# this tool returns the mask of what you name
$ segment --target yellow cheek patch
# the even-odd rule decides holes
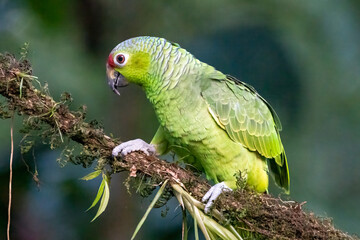
[[[123,68],[119,69],[119,72],[130,82],[132,82],[138,84],[143,85],[145,80],[147,80],[143,77],[146,76],[149,70],[150,64],[150,57],[148,53],[140,52],[135,52],[137,53],[129,54],[129,56],[130,56],[127,63],[126,64]]]
[[[150,65],[150,57],[148,53],[141,52],[137,52],[139,53],[134,54],[132,58],[130,59],[131,63],[134,67],[135,68],[141,69],[147,72]]]

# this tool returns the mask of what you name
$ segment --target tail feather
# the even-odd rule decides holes
[[[290,192],[290,179],[288,165],[286,155],[284,151],[281,155],[281,162],[283,163],[282,166],[278,165],[275,160],[276,159],[270,159],[268,160],[270,167],[271,170],[275,179],[275,181],[277,185],[285,190],[286,194],[289,194]]]

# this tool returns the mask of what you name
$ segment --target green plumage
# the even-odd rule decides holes
[[[275,112],[267,102],[250,86],[232,77],[219,72],[212,67],[198,60],[185,50],[177,45],[160,38],[138,37],[126,41],[120,44],[112,51],[113,55],[124,52],[129,55],[128,63],[123,67],[115,69],[129,81],[142,86],[148,98],[154,107],[160,126],[152,141],[160,155],[172,150],[184,161],[205,172],[207,177],[216,183],[224,181],[231,188],[236,188],[236,176],[241,170],[241,175],[246,178],[247,186],[259,192],[267,191],[268,185],[268,162],[278,185],[289,192],[289,175],[286,155],[280,137],[281,124]]]

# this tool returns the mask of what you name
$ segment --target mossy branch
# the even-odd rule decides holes
[[[0,54],[0,94],[7,98],[7,103],[0,105],[0,117],[5,118],[9,116],[9,112],[14,111],[26,117],[48,125],[54,134],[58,134],[58,138],[66,137],[82,145],[83,150],[86,154],[85,158],[80,158],[79,162],[87,167],[92,160],[97,159],[99,169],[108,165],[112,173],[123,171],[129,172],[131,176],[144,176],[151,179],[153,183],[159,184],[167,179],[172,183],[177,183],[184,187],[195,199],[200,200],[210,186],[205,180],[194,173],[173,163],[169,163],[154,156],[147,156],[138,152],[131,153],[122,159],[114,159],[111,155],[112,150],[120,141],[107,136],[101,128],[85,121],[84,111],[71,111],[66,103],[70,97],[66,93],[63,101],[57,102],[43,89],[38,89],[34,87],[35,82],[29,62],[22,58],[18,61],[12,54]],[[249,231],[258,238],[269,239],[359,239],[349,235],[335,228],[330,220],[317,217],[312,212],[307,212],[302,209],[304,203],[299,203],[292,201],[283,201],[270,195],[258,194],[241,189],[232,193],[223,194],[215,203],[216,208],[236,229]]]

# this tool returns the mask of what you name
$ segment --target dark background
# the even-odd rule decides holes
[[[291,199],[301,202],[306,201],[306,208],[321,216],[332,217],[336,226],[351,233],[360,234],[360,102],[360,23],[360,2],[355,0],[333,1],[295,1],[283,0],[255,1],[239,0],[229,1],[207,0],[157,1],[71,0],[38,1],[34,0],[0,0],[0,52],[18,53],[25,42],[29,43],[29,58],[33,65],[34,73],[41,81],[49,84],[50,93],[59,100],[62,92],[70,92],[74,99],[73,110],[84,104],[88,107],[87,119],[98,119],[106,131],[127,140],[140,137],[149,142],[157,128],[157,121],[151,106],[139,87],[132,86],[122,89],[120,98],[112,93],[106,84],[105,73],[105,64],[108,54],[115,45],[128,38],[142,35],[161,36],[178,43],[201,60],[254,86],[275,108],[283,124],[282,138],[288,157],[291,179]],[[21,127],[21,117],[15,116],[15,151],[13,184],[12,239],[129,239],[152,198],[142,199],[135,193],[129,196],[123,183],[128,174],[119,174],[112,179],[110,201],[106,212],[94,222],[89,223],[96,211],[84,212],[95,197],[99,181],[83,182],[78,179],[92,170],[70,164],[64,165],[55,161],[61,153],[39,143],[34,148],[35,161],[41,183],[38,189],[22,161],[18,145],[22,137],[18,132]],[[169,209],[166,219],[160,216],[164,209],[154,210],[136,239],[180,239],[181,225],[181,213],[174,198],[168,205]],[[1,120],[0,125],[0,238],[5,239],[7,216],[9,158],[10,152],[10,120]],[[35,168],[32,155],[24,157],[32,172]],[[275,196],[281,192],[272,185],[271,191]]]

